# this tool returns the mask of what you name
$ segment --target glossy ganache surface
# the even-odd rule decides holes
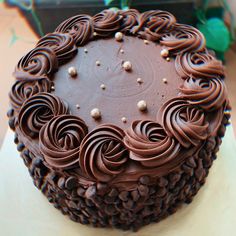
[[[161,46],[153,42],[144,43],[142,39],[130,36],[124,36],[122,42],[116,41],[115,37],[104,39],[100,39],[90,42],[84,46],[78,48],[78,52],[76,56],[66,64],[62,65],[54,75],[55,90],[53,93],[70,104],[71,112],[85,120],[90,131],[99,124],[112,123],[124,129],[128,128],[134,120],[145,119],[155,120],[157,112],[164,102],[178,95],[180,85],[184,82],[176,72],[173,60],[169,62],[160,56]],[[101,119],[96,120],[91,117],[90,112],[94,108],[98,108],[101,112]],[[147,104],[147,111],[141,112],[137,107],[137,103],[141,100],[145,100]],[[72,78],[68,73],[69,67],[76,67],[78,75]],[[126,71],[122,66],[125,61],[129,61],[132,65],[132,70]],[[128,122],[122,123],[122,117],[126,117]],[[99,66],[96,65],[96,61],[100,62]],[[164,77],[168,83],[163,82]],[[141,79],[140,84],[136,79]],[[75,107],[78,103],[80,108]],[[106,86],[101,89],[101,85]]]
[[[71,17],[58,26],[55,32],[46,35],[40,39],[34,49],[21,58],[15,69],[14,75],[16,80],[9,94],[11,107],[8,113],[10,126],[16,133],[16,143],[35,183],[55,206],[74,220],[83,223],[90,223],[96,226],[112,226],[125,229],[136,228],[154,221],[158,221],[172,213],[184,202],[189,202],[203,184],[220,145],[229,117],[228,110],[230,109],[224,82],[224,66],[206,49],[204,36],[194,27],[177,23],[175,17],[170,13],[157,10],[140,13],[132,9],[125,11],[106,10],[94,16],[82,15]]]

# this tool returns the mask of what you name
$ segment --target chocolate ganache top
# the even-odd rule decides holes
[[[153,179],[175,169],[187,158],[197,153],[207,138],[215,135],[228,104],[227,94],[224,82],[224,69],[221,63],[206,50],[204,36],[194,27],[177,23],[175,17],[170,13],[158,10],[141,13],[132,9],[124,11],[105,10],[95,16],[79,15],[70,18],[59,25],[55,31],[41,38],[34,49],[20,59],[14,73],[16,80],[9,94],[13,111],[14,125],[16,131],[30,151],[41,158],[48,167],[66,175],[77,176],[78,182],[88,185],[98,182],[104,182],[115,186],[132,188],[132,184],[143,175],[147,175]]]

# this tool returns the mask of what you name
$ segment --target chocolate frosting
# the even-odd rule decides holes
[[[192,145],[197,146],[199,145],[201,141],[206,139],[208,135],[208,124],[205,119],[204,111],[182,99],[174,98],[163,105],[158,114],[158,119],[161,119],[163,125],[166,131],[171,137],[175,137],[183,147],[188,148]]]
[[[81,14],[83,15],[80,15],[74,16],[61,23],[56,29],[55,31],[61,33],[69,33],[74,39],[77,45],[82,45],[86,43],[92,37],[93,33],[93,24],[92,19],[90,16]]]
[[[96,14],[93,18],[94,26],[94,30],[97,34],[99,36],[106,37],[110,35],[120,29],[121,22],[123,17],[118,12],[107,10],[105,10],[100,13]]]
[[[198,78],[224,77],[224,68],[222,64],[223,63],[217,60],[217,59],[207,52],[185,52],[187,53],[182,53],[177,55],[175,61],[175,63],[176,69],[180,76],[185,79],[189,77]]]
[[[72,36],[68,34],[52,33],[50,33],[46,35],[39,40],[36,46],[39,47],[48,47],[52,48],[57,57],[59,64],[62,64],[69,60],[73,58],[77,52],[77,48],[75,44]]]
[[[175,24],[172,30],[164,33],[161,38],[160,43],[162,45],[166,46],[172,55],[173,54],[177,54],[189,51],[200,51],[204,49],[205,47],[205,39],[201,32],[195,28],[191,26],[182,24]]]
[[[109,181],[124,170],[125,164],[128,160],[127,155],[127,151],[125,147],[123,142],[124,134],[123,130],[116,126],[111,124],[108,125],[104,124],[96,128],[85,137],[81,145],[80,159],[79,160],[82,171],[90,178],[104,182],[108,182]]]
[[[54,51],[50,48],[46,47],[37,47],[20,59],[16,68],[15,69],[14,75],[17,79],[22,80],[29,80],[43,78],[50,78],[50,75],[58,69],[58,61]]]
[[[138,26],[134,27],[133,32],[137,33],[150,40],[154,41],[159,40],[163,32],[170,30],[172,26],[176,23],[176,20],[174,16],[168,12],[164,11],[156,10],[152,10],[143,13],[139,15],[138,22],[139,22]]]
[[[161,125],[155,122],[146,120],[142,120],[138,121],[134,121],[131,126],[126,132],[126,135],[124,140],[125,144],[130,152],[130,159],[141,162],[142,165],[148,167],[155,167],[160,166],[166,163],[171,161],[179,154],[180,146],[175,140],[167,135],[165,131],[161,126]]]
[[[140,14],[137,10],[133,9],[128,9],[130,10],[123,11],[119,11],[119,13],[122,17],[122,19],[123,19],[120,27],[120,31],[126,33],[130,33],[131,35],[133,27],[137,25],[138,25],[138,19]]]
[[[20,110],[19,115],[19,126],[21,130],[24,134],[25,135],[32,138],[37,138],[40,130],[44,124],[51,120],[54,116],[59,115],[67,114],[69,112],[68,107],[69,106],[58,97],[49,93],[39,93],[27,99],[23,104]]]
[[[211,79],[200,79],[188,78],[180,88],[181,93],[182,93],[181,97],[190,101],[188,102],[195,105],[198,105],[204,109],[205,110],[209,111],[217,109],[221,107],[226,100],[226,89],[224,84],[221,80],[217,78]]]
[[[39,138],[39,144],[40,150],[43,155],[45,160],[50,166],[61,169],[76,167],[79,163],[79,159],[80,145],[83,139],[87,133],[87,127],[84,121],[77,117],[72,115],[60,115],[52,118],[49,122],[44,125],[40,131]]]
[[[51,81],[45,78],[41,78],[43,79],[28,80],[24,81],[16,81],[12,87],[10,92],[9,95],[11,104],[13,108],[17,111],[19,111],[22,105],[27,98],[29,98],[38,93],[45,92],[50,92],[52,83]]]
[[[153,177],[159,177],[175,169],[186,159],[198,152],[204,144],[208,138],[215,135],[222,121],[227,102],[227,98],[223,80],[224,76],[224,69],[221,62],[217,61],[205,48],[205,42],[201,33],[192,27],[177,23],[173,15],[163,11],[151,11],[140,13],[135,10],[119,11],[106,10],[92,17],[87,15],[78,15],[70,18],[58,26],[54,33],[49,34],[40,39],[36,47],[19,61],[14,74],[18,81],[14,84],[10,93],[11,102],[16,120],[16,131],[27,146],[37,155],[41,155],[48,168],[52,168],[64,174],[77,176],[79,182],[88,185],[98,182],[104,182],[123,188],[134,185],[143,174]],[[95,106],[101,110],[101,119],[96,120],[91,117],[90,112]],[[68,75],[68,69],[71,65],[78,70],[78,76],[73,78]],[[144,111],[138,110],[137,103],[145,99],[148,108]],[[169,49],[170,55],[170,62],[160,55],[163,48]],[[123,39],[119,42],[113,37],[117,31],[124,32]],[[133,68],[129,71],[124,70],[123,65],[125,61],[130,61]],[[51,80],[54,80],[55,95],[51,94]],[[101,84],[106,86],[101,90]],[[68,102],[70,110],[64,101]],[[95,62],[100,61],[99,66]]]

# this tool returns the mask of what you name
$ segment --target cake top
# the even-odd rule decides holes
[[[14,111],[15,122],[14,126],[24,142],[34,154],[42,158],[47,166],[66,175],[76,175],[79,181],[89,183],[101,181],[116,185],[134,181],[144,174],[154,177],[163,175],[181,164],[185,158],[194,155],[207,138],[214,136],[219,126],[228,103],[224,81],[224,69],[221,62],[206,50],[204,36],[194,27],[177,23],[175,17],[170,13],[158,10],[141,13],[132,9],[124,11],[105,10],[95,16],[81,15],[72,17],[60,24],[54,32],[46,35],[39,40],[35,48],[21,58],[14,72],[16,80],[10,93],[11,104]]]

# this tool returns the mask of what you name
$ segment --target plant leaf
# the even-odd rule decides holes
[[[230,45],[230,33],[228,29],[222,20],[218,18],[210,18],[204,23],[206,24],[200,24],[202,23],[197,24],[198,29],[202,32],[206,39],[206,46],[219,52],[226,52]]]
[[[107,6],[111,4],[114,0],[104,0],[104,4]]]

